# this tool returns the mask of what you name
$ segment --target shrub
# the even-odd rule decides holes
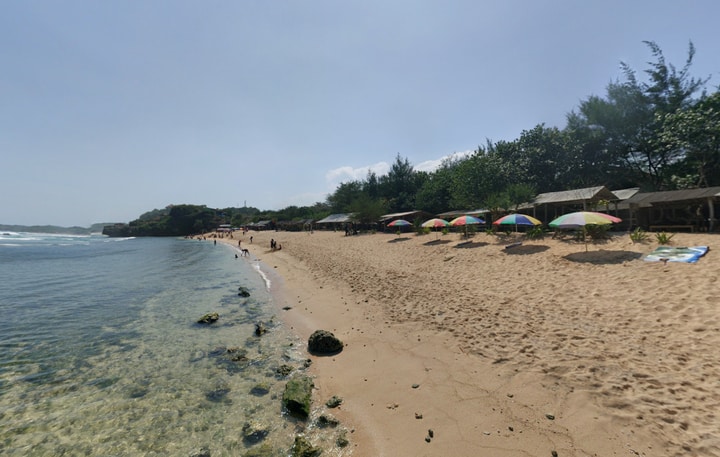
[[[585,225],[585,231],[586,235],[595,240],[599,240],[608,239],[609,235],[610,225]]]
[[[546,229],[541,226],[535,226],[528,230],[525,234],[525,236],[529,239],[543,239],[546,234]]]
[[[633,243],[640,243],[644,242],[648,240],[648,235],[642,228],[638,227],[635,230],[629,234],[630,238]]]
[[[671,243],[671,239],[673,238],[674,234],[668,234],[664,232],[660,232],[655,234],[656,239],[659,244],[663,245],[667,245]]]

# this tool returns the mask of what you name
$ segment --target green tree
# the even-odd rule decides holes
[[[350,210],[354,215],[356,220],[361,223],[367,225],[377,222],[380,218],[381,215],[386,214],[387,210],[387,205],[385,201],[380,199],[374,199],[365,194],[361,194],[350,206]]]
[[[333,212],[340,213],[350,212],[353,202],[357,200],[363,192],[362,187],[362,183],[358,181],[350,181],[352,182],[341,183],[334,192],[327,197],[327,203]]]
[[[460,161],[453,167],[452,180],[453,184],[450,203],[453,208],[469,208],[476,209],[483,205],[489,195],[501,193],[508,184],[512,165],[506,158],[513,154],[516,143],[503,141],[493,144],[488,141],[486,147],[479,146],[471,155]]]
[[[654,42],[645,41],[655,59],[645,71],[649,81],[640,81],[635,72],[628,64],[621,63],[625,78],[625,82],[614,82],[608,85],[606,99],[593,96],[581,103],[578,113],[573,119],[574,130],[592,129],[602,136],[602,140],[595,138],[598,148],[609,156],[604,161],[616,170],[626,169],[634,182],[649,188],[662,189],[670,186],[669,168],[679,159],[677,150],[666,146],[658,147],[661,128],[659,117],[691,105],[693,101],[693,95],[701,89],[707,81],[690,77],[689,72],[695,52],[694,46],[690,42],[687,61],[679,72],[673,65],[666,63],[662,50]]]
[[[518,183],[516,184],[511,184],[506,188],[505,193],[507,197],[506,199],[509,204],[508,209],[512,208],[515,212],[521,204],[530,202],[536,195],[535,189],[532,185],[524,183]]]
[[[415,205],[415,195],[418,189],[416,177],[413,167],[407,158],[403,159],[398,154],[387,175],[380,179],[381,197],[385,198],[388,203],[388,210],[394,212],[412,209]]]
[[[416,205],[417,209],[426,211],[430,213],[440,213],[447,210],[451,207],[451,202],[453,187],[453,175],[456,171],[456,167],[462,161],[455,159],[446,159],[441,164],[439,168],[433,172],[428,174],[426,178],[416,194]]]
[[[694,187],[703,187],[720,185],[720,91],[698,101],[694,106],[683,109],[678,109],[676,112],[658,116],[663,128],[659,140],[659,147],[675,150],[678,156],[682,156],[684,160],[678,164],[676,177],[676,182],[684,182]]]

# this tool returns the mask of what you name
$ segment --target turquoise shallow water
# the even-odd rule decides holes
[[[280,363],[299,367],[304,359],[299,341],[279,323],[267,283],[252,260],[234,258],[234,248],[208,241],[151,238],[141,239],[112,239],[100,236],[80,237],[7,233],[0,235],[0,422],[0,454],[11,456],[103,455],[108,456],[190,455],[204,446],[213,456],[242,454],[256,444],[242,440],[242,427],[250,421],[261,422],[269,432],[264,441],[279,449],[288,449],[296,432],[304,427],[283,414],[280,402],[285,381],[275,373]],[[205,312],[218,311],[221,320],[210,327],[195,323]],[[254,335],[255,323],[265,322],[271,331],[260,338]],[[266,383],[271,390],[265,395],[253,395],[250,390],[259,383]],[[250,289],[251,297],[243,298],[237,293],[240,286]],[[228,348],[242,356],[230,361]]]

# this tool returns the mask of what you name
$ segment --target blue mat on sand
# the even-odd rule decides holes
[[[663,261],[674,262],[695,263],[704,255],[708,252],[709,246],[678,247],[660,246],[644,258],[645,261]]]

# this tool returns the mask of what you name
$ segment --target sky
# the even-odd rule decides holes
[[[654,58],[643,41],[656,41],[668,61],[680,69],[686,62],[690,40],[696,47],[691,76],[709,78],[708,89],[720,86],[719,32],[720,2],[708,0],[682,2],[661,0],[548,1],[536,0],[351,0],[119,1],[0,1],[0,224],[82,226],[100,222],[128,222],[153,209],[184,203],[218,208],[250,206],[266,211],[324,202],[340,183],[365,178],[369,169],[382,176],[399,155],[419,170],[432,170],[444,156],[466,153],[489,141],[513,140],[537,125],[564,128],[567,114],[591,95],[605,96],[608,83],[623,79],[620,62],[628,63],[640,76]]]

